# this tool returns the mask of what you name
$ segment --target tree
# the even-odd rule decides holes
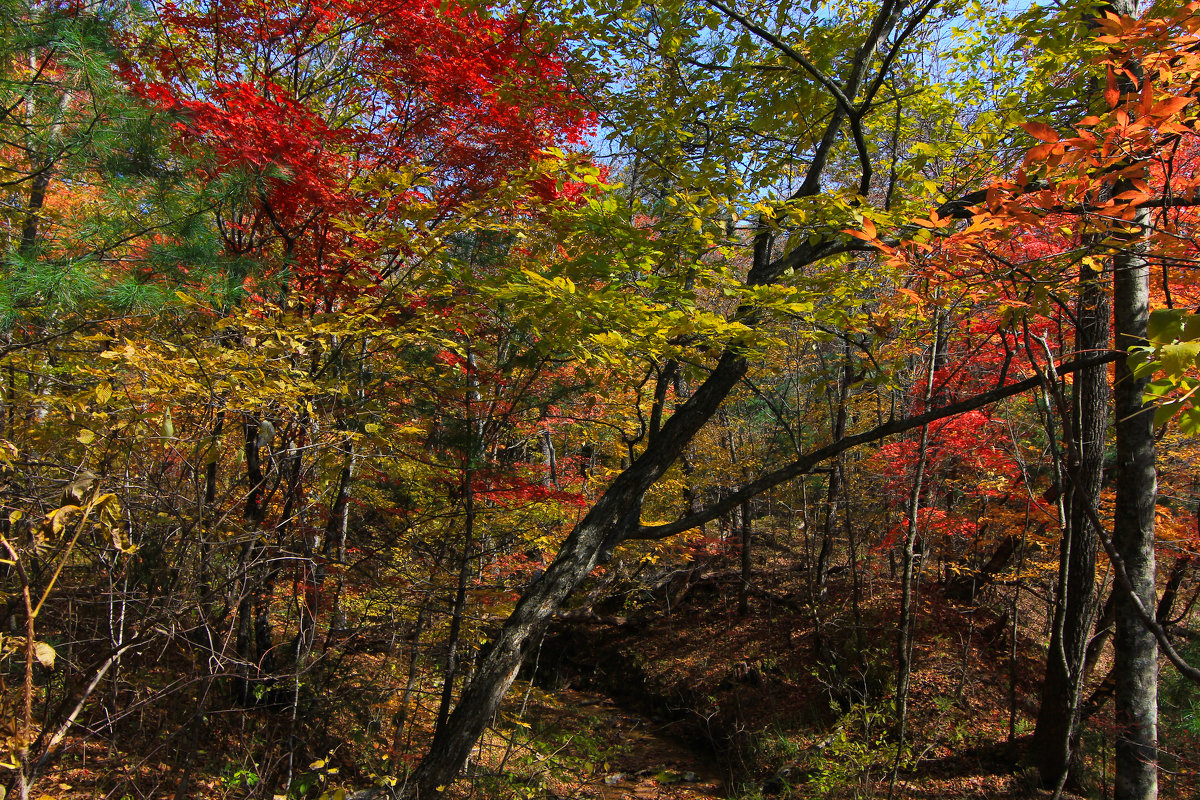
[[[707,144],[716,158],[722,157],[714,142],[726,131],[697,122],[675,126],[675,119],[694,113],[693,99],[726,114],[717,98],[747,95],[737,72],[746,70],[752,80],[775,80],[776,68],[790,76],[796,71],[810,79],[796,88],[805,97],[819,98],[829,111],[824,124],[799,133],[797,149],[805,153],[805,168],[799,171],[794,188],[779,205],[763,205],[753,231],[754,257],[738,293],[746,298],[767,296],[786,273],[820,272],[816,264],[860,248],[835,228],[848,209],[861,209],[872,191],[873,161],[862,130],[872,111],[888,104],[876,95],[891,77],[898,57],[933,8],[932,3],[910,9],[886,2],[864,22],[847,23],[849,29],[868,32],[836,55],[822,53],[843,70],[835,79],[788,42],[801,19],[777,14],[786,31],[779,34],[731,8],[715,2],[706,7],[659,5],[633,18],[633,38],[649,43],[657,69],[650,78],[664,83],[666,90],[650,96],[668,106],[663,126],[645,131],[657,143],[662,135],[670,142],[657,163],[674,173],[689,166],[683,155],[698,129],[710,138],[695,164],[699,175],[713,173]],[[413,777],[409,794],[426,797],[454,777],[515,675],[525,652],[577,584],[622,541],[673,535],[711,519],[769,487],[808,471],[816,464],[863,441],[870,441],[1035,386],[1037,379],[1023,381],[810,450],[794,462],[751,481],[711,507],[670,524],[643,527],[639,520],[643,496],[674,462],[744,376],[749,366],[746,343],[734,341],[722,350],[702,382],[662,425],[626,470],[620,472],[571,533],[541,580],[529,588],[492,642],[490,650]],[[794,225],[808,234],[780,255],[773,246],[777,229]],[[766,311],[743,302],[732,320],[752,329],[761,322]],[[719,76],[719,91],[705,92],[682,75],[683,66],[696,66],[695,78]],[[850,191],[849,208],[831,203],[821,191],[824,180]],[[821,311],[845,316],[845,306],[804,310],[819,318]],[[710,28],[729,31],[729,42],[701,32]],[[849,153],[837,148],[844,129],[853,144]],[[661,265],[667,269],[692,268],[686,260]],[[749,160],[747,174],[755,176],[762,163]],[[942,214],[964,209],[964,204],[951,204]],[[831,36],[822,41],[827,45],[845,41]],[[869,224],[865,239],[874,239],[874,226]],[[646,110],[637,104],[631,110],[640,116]],[[842,169],[855,177],[833,177]],[[684,213],[697,214],[696,203]]]
[[[980,236],[971,247],[993,252],[1004,249],[985,230],[1006,216],[1016,222],[1068,213],[1083,219],[1084,246],[1090,244],[1098,255],[1113,258],[1116,351],[1128,356],[1116,363],[1117,492],[1112,541],[1108,541],[1092,501],[1076,505],[1105,547],[1117,574],[1116,711],[1120,732],[1117,745],[1117,796],[1156,797],[1155,692],[1159,647],[1184,674],[1198,674],[1180,659],[1153,616],[1155,483],[1154,422],[1163,423],[1187,404],[1183,399],[1161,406],[1156,412],[1146,399],[1166,394],[1173,381],[1162,378],[1157,391],[1149,389],[1151,369],[1170,362],[1146,360],[1150,265],[1157,260],[1162,267],[1194,258],[1190,244],[1180,245],[1176,231],[1190,227],[1189,203],[1173,200],[1191,187],[1174,183],[1176,153],[1189,151],[1194,133],[1184,111],[1193,101],[1188,77],[1178,83],[1179,70],[1189,71],[1191,59],[1165,45],[1165,36],[1188,42],[1196,10],[1190,7],[1176,15],[1140,20],[1109,13],[1102,22],[1099,41],[1112,49],[1097,60],[1108,69],[1107,112],[1082,119],[1071,136],[1037,124],[1026,126],[1042,143],[1030,151],[1017,181],[995,189],[987,210],[959,240]],[[1062,658],[1073,683],[1080,680],[1082,646],[1076,631],[1073,657],[1051,652],[1050,659]],[[1074,451],[1067,476],[1080,498],[1089,496],[1088,479],[1079,475],[1080,454]],[[1065,767],[1065,752],[1059,752],[1051,776]],[[1086,596],[1086,590],[1067,582],[1065,590]],[[1031,192],[1031,178],[1038,178],[1040,187]],[[1010,220],[998,226],[1010,231]]]
[[[1147,228],[1190,237],[1190,218],[1167,197],[1186,196],[1164,143],[1189,143],[1187,54],[1164,46],[1191,17],[1153,29],[1106,22],[1114,76],[1125,74],[1129,42],[1171,53],[1162,90],[1118,86],[1109,110],[1063,134],[1073,109],[1045,110],[1079,92],[1093,61],[1068,80],[1028,89],[1034,150],[1001,107],[958,111],[957,102],[978,89],[977,54],[995,31],[968,30],[961,51],[943,49],[942,32],[961,23],[954,9],[886,0],[877,7],[673,2],[575,7],[570,31],[538,13],[470,4],[227,2],[163,6],[157,19],[114,23],[121,41],[94,70],[152,137],[118,160],[135,189],[124,202],[77,190],[81,176],[106,175],[92,150],[37,150],[17,171],[33,177],[49,152],[64,198],[35,209],[24,178],[13,232],[34,220],[41,268],[82,260],[120,292],[69,307],[25,289],[13,319],[31,324],[8,356],[5,400],[13,479],[3,488],[10,533],[46,513],[51,547],[10,537],[9,616],[28,625],[8,673],[24,675],[23,709],[42,692],[46,720],[11,711],[48,764],[75,718],[103,711],[115,730],[141,671],[181,675],[138,703],[155,708],[175,795],[188,795],[218,709],[243,721],[261,791],[298,791],[303,765],[325,757],[356,726],[389,753],[348,743],[339,757],[377,774],[404,775],[416,724],[428,712],[434,740],[403,791],[427,798],[454,778],[530,650],[574,591],[619,548],[650,547],[718,518],[739,519],[743,610],[751,607],[753,526],[762,494],[821,469],[826,518],[812,550],[814,616],[844,529],[852,569],[862,546],[904,532],[909,612],[918,560],[942,566],[944,591],[972,603],[1017,547],[1009,529],[1022,512],[1066,529],[1061,675],[1072,688],[1063,743],[1070,744],[1086,624],[1087,530],[1096,529],[1095,447],[1080,453],[1063,378],[1083,370],[1094,397],[1117,354],[1099,333],[1074,333],[1069,296],[1099,321],[1098,265],[1140,253],[1154,265],[1193,254]],[[1188,418],[1193,319],[1175,312],[1146,332],[1137,379],[1165,364],[1172,380],[1149,385]],[[873,454],[887,488],[871,507],[890,519],[873,541],[851,519],[851,448],[919,430]],[[576,153],[593,114],[604,113],[627,186]],[[62,631],[69,667],[51,676],[35,665],[47,630]],[[65,539],[53,520],[88,509],[108,521]],[[974,70],[927,89],[929,50],[941,72],[956,55]],[[432,708],[416,709],[422,676],[441,681]],[[988,404],[1041,390],[1048,402],[1013,402],[1003,416]],[[66,98],[88,73],[63,72],[52,89]],[[1072,512],[1058,507],[1049,487],[1075,486]],[[1077,44],[1079,28],[1040,20],[1062,41]],[[1140,623],[1152,594],[1120,610]],[[54,141],[53,113],[30,131]],[[21,62],[14,86],[42,80]],[[96,245],[84,220],[108,218]],[[79,503],[55,502],[63,486],[76,486]],[[22,772],[29,792],[40,765]]]
[[[13,269],[6,271],[6,311],[25,341],[6,349],[8,430],[20,483],[6,483],[6,514],[36,519],[57,490],[77,474],[93,475],[105,521],[123,507],[129,524],[109,537],[128,554],[69,546],[42,560],[43,545],[18,550],[28,595],[70,642],[69,666],[45,683],[30,666],[27,694],[44,693],[48,712],[39,729],[23,715],[21,791],[62,753],[63,731],[93,704],[101,676],[110,675],[111,693],[99,699],[117,719],[143,644],[163,636],[197,658],[188,679],[154,696],[155,703],[185,690],[193,707],[163,741],[174,751],[176,790],[186,795],[209,710],[227,707],[227,686],[242,706],[293,709],[283,761],[271,767],[291,779],[301,749],[305,682],[322,680],[327,665],[312,659],[325,572],[344,577],[358,543],[346,537],[362,455],[384,464],[389,456],[411,468],[422,445],[402,392],[418,385],[430,363],[453,374],[465,336],[501,339],[500,323],[471,330],[470,289],[446,273],[469,265],[449,247],[473,235],[526,227],[531,250],[561,206],[572,206],[570,180],[598,176],[543,149],[576,140],[589,122],[564,79],[553,34],[526,15],[496,14],[485,8],[225,4],[164,7],[156,22],[128,17],[112,22],[75,8],[44,7],[4,21],[27,24],[7,101],[9,130],[27,137],[12,163],[21,212],[10,221]],[[90,606],[75,623],[55,591],[65,584],[109,599],[107,611]],[[502,271],[481,269],[476,286],[492,291],[521,266],[515,258]],[[521,476],[487,477],[489,497],[526,488]],[[522,425],[530,397],[519,392],[498,402]],[[79,274],[87,294],[44,287]],[[76,122],[42,101],[51,94],[62,106],[87,110]],[[79,633],[107,613],[111,630],[100,638]],[[527,352],[496,359],[510,378]],[[43,343],[76,332],[64,353]],[[546,492],[537,502],[571,502],[567,493]],[[326,647],[337,646],[338,617],[333,613]],[[443,490],[441,473],[420,477]],[[91,189],[110,180],[112,197]],[[82,495],[66,508],[92,508]],[[61,179],[61,202],[47,191]],[[396,368],[371,370],[372,358]],[[492,443],[508,435],[497,422]]]

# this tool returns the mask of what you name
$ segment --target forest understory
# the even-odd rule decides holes
[[[947,573],[925,569],[916,592],[910,722],[895,784],[895,657],[899,583],[882,554],[866,557],[854,588],[847,565],[836,566],[820,598],[803,555],[779,544],[787,534],[768,530],[749,585],[747,612],[739,613],[742,585],[736,552],[637,571],[636,577],[619,561],[595,579],[605,589],[555,623],[536,647],[492,727],[480,739],[461,779],[444,790],[445,798],[661,800],[788,798],[1048,798],[1029,753],[1050,629],[1045,581],[1015,579],[1003,572],[987,577],[973,601],[946,597]],[[45,779],[53,797],[63,800],[171,797],[244,798],[283,764],[235,757],[251,741],[258,752],[282,751],[297,723],[289,709],[270,707],[187,722],[197,700],[186,693],[151,716],[136,713],[138,698],[124,697],[112,705],[134,711],[95,736],[72,736],[62,765]],[[366,798],[386,796],[386,787],[400,785],[393,767],[423,750],[432,734],[440,676],[435,664],[418,667],[407,730],[397,731],[402,689],[386,680],[411,668],[412,646],[371,629],[342,634],[364,640],[340,665],[357,688],[304,727],[324,731],[325,757],[309,738],[293,771],[294,796]],[[1194,798],[1200,775],[1200,733],[1195,724],[1196,693],[1177,679],[1163,695],[1162,797]],[[1109,797],[1113,778],[1110,654],[1099,655],[1084,693],[1091,732],[1066,798]],[[1194,630],[1199,581],[1191,574],[1177,589],[1192,601],[1175,626]],[[164,679],[182,670],[165,651],[152,668]]]
[[[1200,698],[1200,0],[0,0],[0,800],[477,800],[1030,797],[1129,800],[1197,797]]]

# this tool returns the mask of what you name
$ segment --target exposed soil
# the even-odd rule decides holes
[[[532,725],[551,726],[570,733],[565,746],[567,753],[578,740],[578,750],[594,749],[591,774],[582,775],[576,796],[621,800],[628,798],[663,798],[681,800],[722,796],[723,782],[711,754],[698,749],[681,735],[679,722],[653,718],[621,707],[613,699],[594,692],[566,689],[554,694],[554,704],[536,704],[529,707],[527,718]]]
[[[568,702],[582,689],[588,696],[600,691],[638,713],[646,731],[664,731],[687,746],[675,756],[649,757],[685,771],[689,752],[708,761],[722,788],[792,797],[886,797],[893,729],[891,710],[895,601],[887,585],[860,596],[856,612],[847,586],[831,586],[818,620],[801,599],[801,587],[785,573],[766,573],[750,616],[738,616],[729,599],[734,587],[715,582],[690,590],[687,603],[668,612],[650,603],[617,624],[564,624],[541,646],[538,680]],[[1010,660],[1011,631],[1003,618],[984,608],[946,602],[933,587],[925,587],[918,615],[906,766],[897,787],[899,797],[1030,797],[1039,795],[1019,760],[1032,719],[1029,706],[1010,707],[1010,680],[1018,697],[1034,696],[1042,654],[1036,641],[1018,639],[1016,660]],[[638,763],[616,771],[635,775],[658,765]],[[1010,713],[1014,714],[1018,737],[1009,741]],[[852,633],[855,614],[863,634]]]

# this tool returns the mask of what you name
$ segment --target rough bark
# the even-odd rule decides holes
[[[1098,545],[1096,534],[1086,517],[1085,507],[1096,508],[1100,497],[1109,406],[1107,365],[1098,365],[1081,370],[1075,377],[1071,425],[1066,434],[1074,439],[1069,449],[1070,477],[1064,570],[1065,584],[1058,589],[1056,618],[1061,617],[1063,626],[1052,629],[1033,748],[1043,786],[1056,787],[1065,777],[1078,734],[1075,730],[1079,701],[1076,689],[1096,611],[1094,583]],[[1107,350],[1110,345],[1110,309],[1105,289],[1100,282],[1102,275],[1084,263],[1080,266],[1080,286],[1076,309],[1076,355],[1082,356]]]

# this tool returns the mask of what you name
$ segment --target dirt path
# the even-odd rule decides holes
[[[546,702],[529,704],[526,720],[544,730],[555,730],[562,736],[562,747],[555,757],[575,764],[575,781],[561,781],[555,792],[559,796],[600,798],[604,800],[643,800],[647,798],[666,800],[698,800],[723,796],[723,781],[714,758],[680,738],[671,722],[655,719],[621,708],[612,699],[597,693],[569,689],[555,692]]]

